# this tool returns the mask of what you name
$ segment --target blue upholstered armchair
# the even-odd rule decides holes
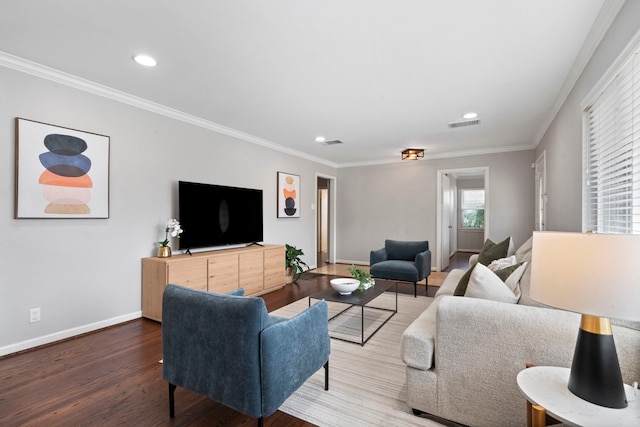
[[[291,319],[268,315],[263,299],[255,297],[243,297],[242,289],[223,295],[169,284],[163,294],[162,328],[163,376],[169,383],[170,416],[174,417],[174,390],[179,386],[201,394],[247,415],[258,418],[258,425],[262,426],[263,418],[270,415],[313,374],[324,366],[325,370],[325,390],[328,390],[328,361],[330,349],[328,326],[327,303],[322,300]]]
[[[431,270],[431,254],[428,241],[407,241],[385,240],[385,247],[377,250],[371,251],[370,256],[370,273],[375,278],[399,281],[413,282],[414,286],[414,296],[417,297],[417,282],[423,279],[427,279]]]

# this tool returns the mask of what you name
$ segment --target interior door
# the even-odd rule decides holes
[[[442,225],[441,235],[442,239],[441,252],[441,271],[445,270],[449,265],[449,261],[451,249],[452,232],[451,209],[452,211],[451,182],[450,178],[448,174],[444,174],[442,178],[442,210],[441,214],[442,222],[441,227]]]
[[[546,230],[546,204],[547,200],[546,185],[546,175],[545,171],[546,167],[546,156],[544,150],[540,157],[536,160],[535,167],[535,192],[536,196],[535,201],[535,231],[542,231]]]
[[[317,267],[320,267],[330,261],[330,244],[329,240],[330,232],[330,199],[329,180],[322,178],[318,178],[317,181],[317,237]]]

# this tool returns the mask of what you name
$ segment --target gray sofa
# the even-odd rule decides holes
[[[528,362],[537,365],[570,367],[580,322],[579,314],[545,307],[529,297],[530,263],[520,281],[521,299],[515,304],[452,295],[464,270],[453,270],[447,277],[430,305],[405,331],[402,337],[401,354],[406,365],[407,385],[407,402],[417,415],[422,412],[470,426],[526,426],[526,401],[517,386],[516,377]],[[637,324],[612,321],[614,337],[624,381],[629,384],[640,379],[640,331]],[[514,253],[518,261],[531,261],[531,238]],[[478,258],[472,257],[470,265]]]

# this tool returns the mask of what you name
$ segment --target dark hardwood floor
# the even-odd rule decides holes
[[[470,256],[474,254],[470,252],[457,252],[449,258],[449,266],[443,271],[448,272],[454,269],[460,269],[467,270]]]
[[[176,390],[176,418],[170,419],[168,405],[168,385],[162,378],[160,360],[162,356],[160,323],[145,319],[137,319],[129,322],[49,345],[0,358],[0,426],[257,426],[257,421],[200,395],[180,388]],[[288,284],[283,288],[263,296],[270,312],[328,286],[331,276],[305,273],[297,284]],[[265,426],[304,427],[313,425],[279,411],[265,419]],[[399,292],[413,294],[413,285],[401,283],[398,287]],[[418,294],[433,294],[437,288],[418,286]]]

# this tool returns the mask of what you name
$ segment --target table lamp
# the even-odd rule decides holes
[[[544,304],[582,314],[568,385],[569,390],[575,395],[594,404],[611,408],[623,408],[628,405],[609,318],[617,318],[640,322],[640,235],[618,235],[587,233],[545,232],[534,232],[532,245],[531,282],[530,297]]]

